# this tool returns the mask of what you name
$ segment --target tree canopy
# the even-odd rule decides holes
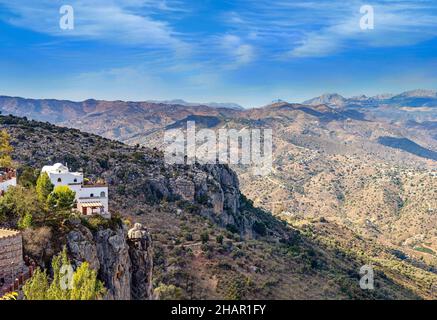
[[[40,206],[34,190],[35,189],[30,189],[24,188],[20,186],[11,186],[0,199],[0,222],[5,219],[12,220],[18,219],[18,226],[21,228],[26,228],[30,226],[32,221],[33,217],[40,214],[41,212]]]
[[[36,191],[38,198],[38,199],[41,203],[45,203],[46,202],[48,197],[53,190],[54,189],[54,185],[52,184],[50,179],[47,173],[43,172],[44,173],[41,173],[37,180],[36,185]]]
[[[68,186],[58,186],[54,188],[54,190],[48,195],[47,200],[47,202],[51,208],[55,209],[56,210],[68,210],[72,208],[74,203],[75,197],[75,192],[71,190]]]
[[[52,266],[53,274],[51,282],[46,272],[37,269],[32,278],[27,281],[23,288],[25,299],[30,300],[94,300],[101,299],[106,292],[103,283],[97,279],[97,272],[91,268],[87,262],[84,262],[74,271],[68,258],[66,248],[52,259]]]
[[[3,168],[9,168],[13,167],[13,162],[11,156],[11,154],[13,150],[12,146],[10,144],[10,137],[6,130],[2,129],[4,130],[0,130],[0,167]]]

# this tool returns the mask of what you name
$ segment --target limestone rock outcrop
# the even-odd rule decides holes
[[[146,229],[139,225],[133,236],[131,232],[129,237],[125,230],[120,227],[113,229],[101,229],[93,233],[87,228],[80,224],[67,234],[67,247],[69,256],[72,262],[76,267],[86,260],[92,268],[98,271],[98,277],[104,284],[108,291],[105,299],[112,300],[148,299],[152,297],[152,275],[153,263],[151,238]]]
[[[152,297],[153,293],[152,281],[153,271],[153,255],[151,238],[147,230],[140,224],[136,222],[134,228],[130,229],[128,233],[129,256],[132,264],[131,281],[131,298],[134,300],[144,300]]]

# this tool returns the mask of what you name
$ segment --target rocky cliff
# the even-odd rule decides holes
[[[92,232],[78,222],[73,230],[67,234],[67,249],[73,263],[76,267],[86,260],[91,267],[98,271],[99,278],[103,281],[108,291],[105,299],[112,300],[148,299],[152,297],[152,285],[151,281],[152,277],[153,269],[150,235],[144,230],[140,237],[133,239],[127,237],[126,230],[120,227],[115,229],[104,229]],[[139,225],[138,230],[143,228]]]
[[[119,224],[112,221],[96,226],[83,221],[54,230],[52,241],[57,243],[54,254],[66,243],[70,256],[76,265],[86,260],[95,268],[108,290],[108,299],[152,299],[152,286],[161,293],[160,298],[181,299],[367,299],[408,298],[427,297],[428,293],[403,278],[392,281],[393,270],[382,265],[374,284],[385,289],[372,292],[359,289],[360,267],[367,263],[363,257],[313,240],[311,230],[299,231],[265,211],[257,208],[240,193],[238,179],[231,169],[223,165],[167,165],[160,151],[137,146],[130,146],[76,130],[9,116],[0,118],[0,127],[9,131],[14,149],[14,159],[20,166],[20,176],[29,180],[18,182],[32,184],[32,175],[44,165],[58,162],[67,163],[72,170],[82,169],[88,178],[104,177],[109,185],[110,207],[114,217],[128,226],[139,222],[147,227],[153,239],[153,247],[147,231],[137,225],[129,233]],[[396,260],[396,266],[402,262]]]

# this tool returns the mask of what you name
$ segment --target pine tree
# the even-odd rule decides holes
[[[0,199],[0,219],[12,219],[18,217],[20,224],[20,228],[26,228],[30,226],[37,215],[40,214],[40,208],[34,189],[27,189],[20,186],[11,186]]]
[[[3,168],[9,168],[13,167],[13,162],[11,156],[13,149],[10,145],[9,140],[10,142],[10,137],[6,130],[2,129],[4,130],[0,130],[0,167]]]
[[[18,224],[17,224],[19,229],[23,229],[23,230],[31,227],[33,223],[33,217],[31,213],[30,212],[26,212],[24,216],[19,219]]]
[[[36,189],[38,200],[42,203],[46,203],[48,197],[53,190],[54,187],[47,173],[43,172],[44,173],[41,173],[37,180]]]
[[[83,262],[75,271],[72,270],[71,263],[68,258],[65,246],[63,251],[52,259],[53,280],[50,285],[46,274],[38,269],[32,278],[28,280],[23,289],[26,300],[92,300],[101,299],[106,292],[103,283],[97,279],[97,272],[91,268],[87,262]]]
[[[33,275],[25,284],[23,287],[23,291],[24,295],[27,300],[47,300],[47,291],[49,287],[47,274],[38,268]]]
[[[50,207],[56,210],[67,210],[72,208],[74,203],[75,197],[75,192],[70,189],[69,187],[65,186],[56,186],[51,194],[48,196],[47,201]]]
[[[71,292],[71,300],[95,300],[100,298],[106,290],[104,288],[103,283],[97,280],[97,275],[96,271],[90,268],[88,263],[84,261],[76,271],[73,276],[73,288]]]
[[[68,274],[68,271],[64,270],[63,266],[70,267],[70,262],[67,256],[66,248],[64,247],[63,251],[52,259],[53,280],[48,290],[48,300],[70,300],[71,295],[70,284],[73,274]]]

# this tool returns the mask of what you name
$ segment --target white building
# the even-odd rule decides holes
[[[42,172],[46,172],[54,186],[67,186],[76,193],[77,210],[84,215],[92,215],[99,214],[105,217],[110,218],[108,199],[108,186],[103,183],[89,183],[85,181],[81,172],[70,172],[67,167],[59,163],[52,166],[45,166],[42,168]]]
[[[0,195],[3,195],[10,186],[16,186],[17,184],[16,171],[13,169],[1,169],[0,172]]]

